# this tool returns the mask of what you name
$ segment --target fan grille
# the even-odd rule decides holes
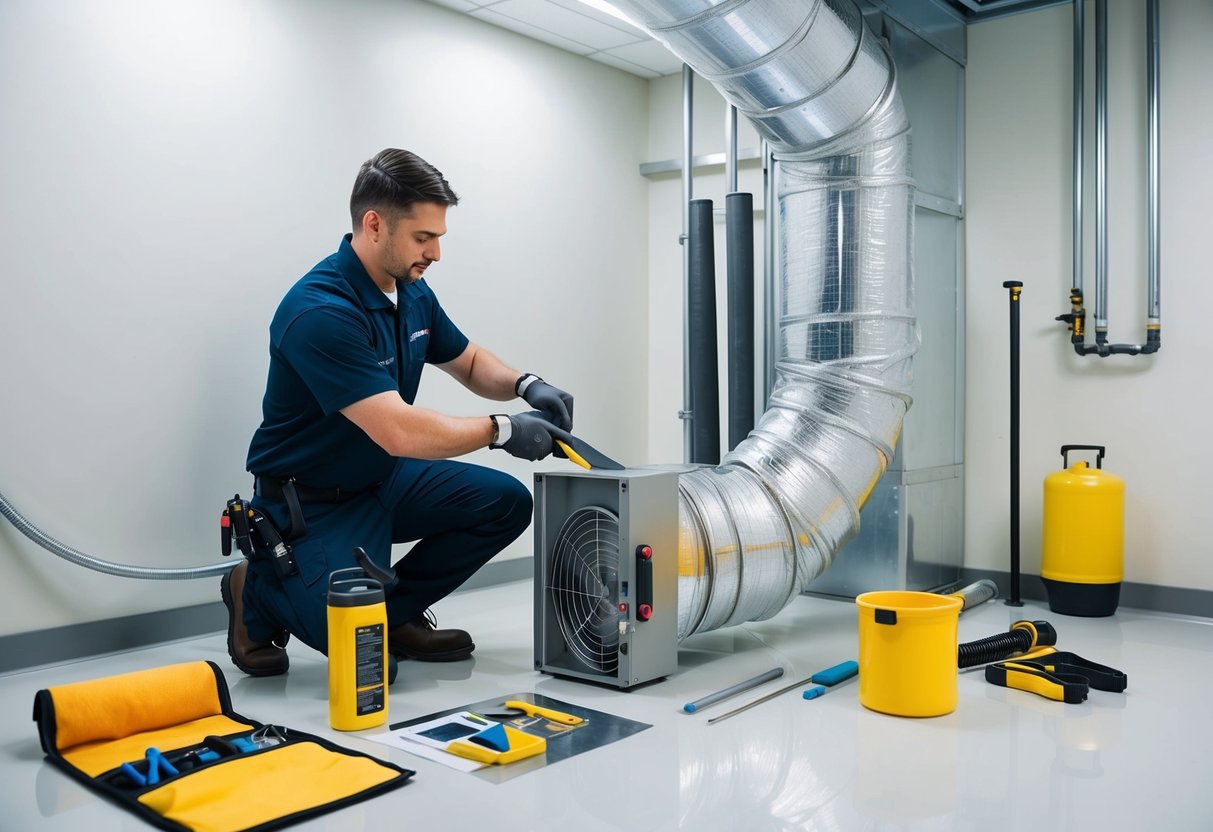
[[[571,653],[592,670],[604,673],[614,673],[618,670],[620,533],[618,517],[606,508],[588,506],[576,510],[566,519],[554,541],[549,580],[547,587],[562,636]]]

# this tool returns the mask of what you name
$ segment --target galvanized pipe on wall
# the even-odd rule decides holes
[[[1161,348],[1160,281],[1159,152],[1160,46],[1158,28],[1159,0],[1147,0],[1147,91],[1147,288],[1146,341],[1141,344],[1113,344],[1108,342],[1108,148],[1108,47],[1107,0],[1095,0],[1095,53],[1096,187],[1095,253],[1096,290],[1094,312],[1095,344],[1085,344],[1085,298],[1083,290],[1083,169],[1085,65],[1085,28],[1083,0],[1074,0],[1073,11],[1074,63],[1073,86],[1074,113],[1073,144],[1073,288],[1071,294],[1071,313],[1057,317],[1070,326],[1072,346],[1078,354],[1098,356],[1152,354]]]

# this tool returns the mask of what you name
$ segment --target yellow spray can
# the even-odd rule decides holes
[[[348,732],[384,725],[388,714],[388,681],[387,621],[383,584],[358,567],[334,570],[329,579],[327,599],[329,712],[331,728]]]
[[[1090,445],[1066,445],[1061,448],[1064,468],[1046,477],[1044,481],[1041,576],[1047,591],[1050,609],[1061,614],[1084,616],[1111,616],[1118,606],[1124,559],[1124,481],[1120,478],[1101,469],[1106,447]],[[1096,469],[1091,469],[1085,460],[1068,465],[1068,453],[1075,450],[1097,450]]]

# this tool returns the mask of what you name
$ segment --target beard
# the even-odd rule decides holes
[[[406,263],[393,260],[384,264],[384,268],[387,273],[396,280],[409,284],[417,282],[423,276],[422,273],[413,274],[414,269],[420,266],[427,266],[430,264],[424,261],[418,262],[417,261]]]

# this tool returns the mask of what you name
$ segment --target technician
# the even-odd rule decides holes
[[[291,633],[316,650],[327,653],[326,592],[329,572],[356,565],[352,550],[361,546],[380,566],[390,566],[391,544],[418,541],[393,567],[398,580],[386,599],[391,654],[432,662],[466,659],[475,648],[471,635],[460,629],[436,629],[428,608],[460,585],[529,526],[533,505],[529,490],[511,475],[450,459],[487,446],[527,460],[543,459],[572,426],[573,397],[531,374],[520,373],[468,339],[448,317],[422,276],[439,259],[448,208],[459,200],[440,171],[410,151],[386,148],[361,166],[350,199],[353,233],[288,291],[270,324],[270,359],[262,422],[252,439],[246,466],[255,477],[254,508],[264,513],[291,546],[290,560],[275,559],[264,546],[222,578],[221,593],[229,614],[228,650],[237,668],[253,676],[277,675],[289,669],[285,642]],[[424,365],[433,363],[477,395],[501,402],[521,396],[535,411],[510,416],[456,417],[413,405]]]

